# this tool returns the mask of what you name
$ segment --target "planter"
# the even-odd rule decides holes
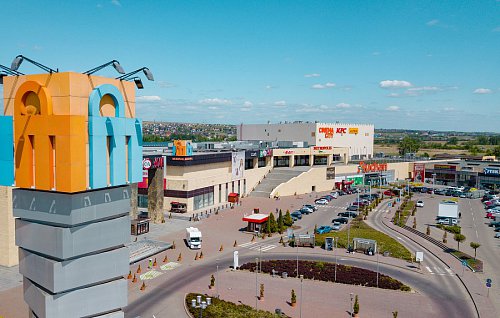
[[[213,289],[214,287],[215,286],[209,285],[209,289]]]
[[[296,303],[291,303],[290,305],[293,307],[297,306],[296,305]]]

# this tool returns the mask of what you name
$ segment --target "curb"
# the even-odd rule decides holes
[[[192,314],[189,311],[186,304],[186,298],[188,294],[189,293],[185,293],[183,299],[183,306],[185,310],[187,316],[191,318],[194,318]]]

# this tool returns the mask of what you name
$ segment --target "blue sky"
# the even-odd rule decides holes
[[[145,82],[145,89],[138,92],[137,104],[138,116],[148,120],[240,124],[303,120],[329,122],[352,122],[373,123],[378,128],[395,128],[500,132],[497,119],[500,114],[500,0],[464,1],[144,1],[1,1],[2,17],[0,63],[8,66],[18,53],[63,71],[83,71],[113,59],[119,60],[127,72],[147,65],[155,75],[155,82]],[[39,72],[27,64],[22,64],[20,71]],[[100,75],[117,76],[111,68],[102,71]]]

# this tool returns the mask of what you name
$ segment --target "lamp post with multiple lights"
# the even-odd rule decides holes
[[[209,297],[206,298],[206,300],[202,300],[202,296],[200,295],[198,295],[196,299],[192,299],[191,302],[191,307],[195,309],[199,308],[200,310],[200,312],[199,317],[202,318],[203,314],[203,310],[207,308],[207,307],[211,305],[211,298]]]

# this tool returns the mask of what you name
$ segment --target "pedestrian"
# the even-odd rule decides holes
[[[461,212],[459,212],[459,218],[461,218]]]
[[[149,262],[148,268],[151,269],[152,267],[152,260],[150,257]]]

